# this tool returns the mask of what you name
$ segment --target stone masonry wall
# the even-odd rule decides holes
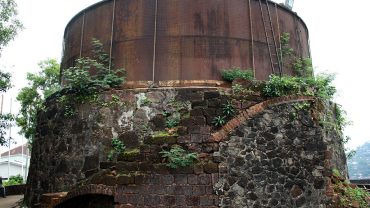
[[[220,143],[220,150],[221,164],[227,171],[220,176],[220,182],[216,185],[218,194],[222,195],[221,206],[228,207],[324,207],[326,203],[324,167],[325,155],[328,145],[324,142],[322,129],[315,124],[308,111],[298,111],[291,105],[282,105],[266,109],[263,113],[250,120],[235,130],[227,141]]]
[[[213,119],[222,112],[222,105],[229,100],[229,96],[219,92],[216,88],[182,88],[178,89],[147,89],[108,91],[102,95],[102,102],[80,105],[76,106],[75,114],[71,116],[66,116],[66,109],[55,99],[50,99],[47,104],[47,110],[40,113],[37,138],[34,142],[28,183],[30,187],[25,195],[29,204],[38,203],[42,194],[55,192],[68,191],[78,183],[84,181],[101,170],[108,169],[113,166],[117,168],[118,174],[130,174],[162,173],[169,170],[159,152],[164,149],[168,149],[172,144],[179,144],[185,149],[199,153],[200,160],[194,167],[190,167],[183,170],[178,170],[174,173],[185,174],[191,173],[202,174],[209,174],[205,178],[212,178],[211,173],[218,173],[217,164],[212,162],[212,153],[218,150],[218,142],[208,141],[213,128],[211,124]],[[108,152],[112,149],[111,140],[115,137],[122,141],[126,147],[126,152],[135,153],[117,157],[118,162],[112,164],[107,161]],[[174,118],[180,118],[176,133],[172,135],[156,136],[158,132],[166,131],[166,121]],[[243,103],[243,108],[246,108],[261,100],[261,98],[255,98]],[[189,185],[198,185],[191,181]],[[203,181],[198,184],[203,186]]]
[[[177,89],[143,89],[108,91],[102,94],[101,101],[90,104],[77,105],[73,115],[66,116],[66,109],[53,98],[48,101],[46,111],[39,114],[38,134],[33,147],[26,200],[29,205],[38,204],[43,193],[51,193],[65,191],[69,192],[58,207],[63,207],[63,203],[72,204],[75,197],[90,194],[108,194],[112,196],[116,207],[326,207],[330,175],[332,167],[338,167],[341,172],[346,172],[343,157],[343,152],[338,135],[330,131],[324,131],[312,115],[312,109],[298,110],[295,105],[304,102],[315,107],[312,98],[288,97],[269,100],[256,95],[241,97],[233,95],[229,90],[213,88],[179,88]],[[166,161],[159,152],[164,149],[168,149],[173,145],[179,145],[189,151],[198,153],[199,157],[197,162],[186,168],[172,169],[166,166]],[[212,120],[217,116],[222,115],[222,108],[227,102],[232,102],[238,112],[234,118],[228,118],[229,122],[221,128],[213,127]],[[112,138],[119,138],[126,146],[125,153],[112,161],[107,160]],[[166,127],[166,121],[180,117],[175,133],[168,134],[174,129]],[[108,190],[103,193],[98,190]]]

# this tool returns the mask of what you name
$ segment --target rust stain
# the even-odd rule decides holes
[[[113,6],[113,1],[103,1],[83,11],[75,16],[66,27],[64,38],[64,46],[62,68],[67,68],[73,65],[81,50],[83,56],[90,56],[90,42],[92,38],[97,38],[104,44],[107,53],[112,40],[112,56],[116,67],[124,67],[127,71],[127,80],[140,83],[139,81],[159,83],[172,80],[221,80],[221,70],[235,66],[245,69],[252,68],[254,63],[256,79],[262,80],[267,79],[271,72],[269,55],[258,1],[232,0],[157,0],[158,4],[157,16],[155,16],[156,0],[116,0],[115,10]],[[269,1],[268,5],[274,12],[271,16],[273,22],[276,39],[278,39],[279,31],[290,33],[291,38],[290,45],[301,57],[309,57],[308,31],[303,21],[294,13],[278,5],[275,13],[275,3]],[[284,74],[295,74],[291,69],[284,69]],[[156,44],[154,70],[153,71],[154,41]],[[84,32],[82,46],[80,46],[81,35],[81,28]],[[85,13],[84,25],[82,19]],[[114,14],[114,22],[111,21]],[[113,34],[111,33],[113,25]]]

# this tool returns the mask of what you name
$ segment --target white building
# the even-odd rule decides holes
[[[10,176],[14,176],[20,174],[23,178],[25,182],[27,177],[30,163],[30,152],[28,148],[27,147],[27,143],[23,145],[19,146],[12,149],[3,153],[1,153],[0,158],[0,176],[3,178],[9,178]]]

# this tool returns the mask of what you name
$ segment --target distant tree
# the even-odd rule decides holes
[[[0,52],[2,51],[3,47],[7,45],[10,41],[14,39],[20,29],[24,28],[23,27],[20,21],[18,20],[17,15],[17,5],[15,1],[13,0],[0,0]]]
[[[24,135],[28,140],[31,145],[34,137],[37,119],[36,117],[38,111],[44,109],[44,102],[47,97],[56,92],[60,89],[59,80],[59,75],[60,67],[55,59],[48,59],[39,63],[39,67],[41,68],[41,71],[37,73],[27,73],[28,86],[22,88],[16,98],[21,104],[21,108],[19,113],[16,118],[16,123],[21,129],[20,133]]]
[[[3,49],[10,41],[14,39],[17,34],[23,27],[21,23],[17,17],[17,5],[14,0],[0,0],[0,56]],[[5,130],[10,127],[14,118],[11,114],[0,114],[0,146],[7,145],[7,140],[5,137]],[[0,92],[5,93],[11,86],[11,74],[3,72],[0,68]]]

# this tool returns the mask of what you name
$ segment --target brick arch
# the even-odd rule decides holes
[[[108,186],[101,184],[89,184],[91,185],[87,185],[80,187],[79,187],[69,192],[68,192],[67,196],[66,196],[59,201],[54,207],[58,207],[64,203],[75,198],[76,198],[87,195],[99,195],[112,197],[112,198],[114,202],[115,191],[116,193],[116,188],[113,186]]]
[[[282,96],[284,97],[273,98],[259,103],[248,108],[248,109],[244,110],[232,119],[225,124],[220,130],[211,134],[210,139],[212,141],[220,142],[227,138],[229,133],[230,133],[246,121],[252,118],[258,114],[263,112],[267,107],[285,104],[292,103],[296,102],[311,101],[315,100],[315,98],[310,96]]]

